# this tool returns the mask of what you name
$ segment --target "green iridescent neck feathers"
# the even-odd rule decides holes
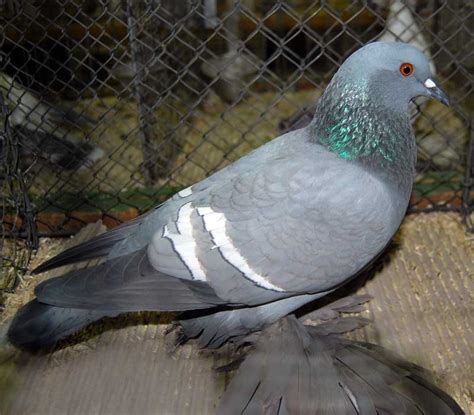
[[[325,91],[318,104],[313,122],[311,124],[311,135],[316,141],[341,158],[357,162],[370,167],[391,171],[403,168],[413,169],[416,155],[416,148],[407,111],[391,109],[382,103],[372,92],[368,82],[348,83],[336,75]]]

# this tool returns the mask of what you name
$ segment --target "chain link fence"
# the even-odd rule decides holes
[[[2,30],[0,87],[3,99],[3,132],[0,143],[2,192],[2,267],[20,270],[25,266],[28,248],[35,247],[37,236],[71,235],[87,223],[101,218],[109,227],[132,218],[185,187],[199,180],[287,130],[303,126],[309,121],[312,109],[334,72],[348,55],[365,43],[378,39],[409,41],[429,54],[432,68],[453,102],[450,109],[432,101],[418,101],[412,112],[419,150],[418,173],[410,211],[461,210],[471,228],[473,169],[472,127],[474,48],[474,5],[471,1],[413,0],[335,1],[295,0],[279,1],[255,0],[84,0],[1,0],[0,9]],[[1,284],[11,286],[14,280],[5,273]]]

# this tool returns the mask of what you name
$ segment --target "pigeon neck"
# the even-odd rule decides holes
[[[341,81],[336,75],[319,101],[316,110],[315,117],[310,125],[311,135],[320,144],[343,159],[361,164],[370,169],[378,171],[383,175],[399,178],[401,174],[406,177],[408,171],[413,174],[415,165],[416,153],[416,147],[411,128],[408,113],[408,109],[389,107],[381,100],[376,102],[368,84],[350,85]]]

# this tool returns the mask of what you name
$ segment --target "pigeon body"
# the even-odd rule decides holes
[[[408,115],[408,102],[417,95],[433,96],[446,102],[446,98],[430,78],[429,62],[418,49],[399,43],[372,43],[350,56],[332,80],[318,104],[313,121],[308,127],[279,137],[201,182],[181,191],[169,200],[141,217],[69,250],[46,262],[35,271],[40,272],[70,263],[105,256],[105,261],[97,266],[72,272],[43,282],[35,290],[36,298],[19,311],[9,330],[9,339],[18,346],[33,349],[50,346],[65,335],[98,318],[138,310],[187,312],[180,318],[184,337],[199,337],[202,345],[217,347],[229,339],[259,330],[308,302],[327,294],[354,277],[381,253],[396,231],[405,213],[413,182],[416,151]],[[413,74],[403,75],[399,70],[406,61],[413,65]],[[200,316],[188,315],[198,309]]]

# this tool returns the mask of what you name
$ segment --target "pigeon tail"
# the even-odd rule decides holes
[[[246,357],[226,391],[217,410],[218,414],[245,414],[266,413],[285,414],[296,413],[356,415],[397,414],[428,414],[451,415],[464,413],[452,398],[429,381],[426,371],[392,354],[379,346],[351,341],[334,334],[326,334],[326,329],[321,331],[317,327],[306,327],[294,317],[290,316],[267,328],[258,337],[253,349]]]
[[[36,300],[32,300],[21,308],[15,316],[9,328],[7,336],[10,342],[19,348],[32,352],[40,350],[47,350],[53,348],[59,340],[77,331],[83,327],[106,316],[113,317],[120,313],[106,313],[99,311],[56,307],[41,303]]]

